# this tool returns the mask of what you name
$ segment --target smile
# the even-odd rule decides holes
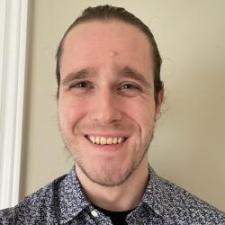
[[[111,144],[115,145],[123,143],[126,139],[125,137],[109,137],[95,136],[91,136],[93,135],[89,136],[88,135],[86,136],[89,141],[94,144],[101,145],[113,145]]]

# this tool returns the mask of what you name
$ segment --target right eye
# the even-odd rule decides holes
[[[75,89],[73,88],[78,89],[89,89],[93,87],[94,86],[90,83],[92,82],[86,81],[80,81],[78,82],[72,83],[70,86],[71,89]]]

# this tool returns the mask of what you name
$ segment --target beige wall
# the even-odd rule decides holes
[[[56,90],[54,57],[57,45],[64,31],[82,9],[90,5],[105,3],[124,6],[145,21],[151,28],[157,40],[163,59],[162,75],[166,89],[166,100],[161,118],[158,124],[156,134],[150,150],[150,161],[159,174],[170,179],[202,198],[217,206],[225,211],[225,65],[225,0],[178,0],[166,1],[162,0],[122,1],[115,0],[107,1],[101,1],[87,0],[83,1],[67,0],[30,0],[31,5],[30,16],[28,75],[28,83],[26,117],[24,136],[23,169],[21,187],[21,197],[32,192],[68,170],[72,166],[72,161],[62,142],[58,131],[55,94]]]

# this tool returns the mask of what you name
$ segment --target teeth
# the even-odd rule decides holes
[[[106,142],[108,143],[106,144],[112,144],[113,142],[112,143],[112,138],[110,137],[111,138],[107,138]]]
[[[119,145],[121,142],[122,144],[123,138],[120,137],[118,140]]]
[[[117,144],[117,140],[118,140],[115,136],[113,139],[113,144]]]
[[[107,142],[106,138],[105,137],[101,137],[100,139],[100,143],[101,145],[105,145]]]
[[[100,144],[100,139],[101,138],[97,137],[96,138],[95,137],[92,138],[95,138],[95,139],[95,141],[92,143]]]
[[[88,136],[89,139],[92,143],[100,145],[105,145],[116,144],[120,144],[126,139],[123,137],[106,137],[92,136]]]
[[[91,141],[92,142],[94,143],[95,141],[95,137],[91,136],[89,138]]]

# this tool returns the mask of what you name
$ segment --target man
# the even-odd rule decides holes
[[[81,16],[67,30],[59,46],[57,54],[58,108],[60,126],[65,143],[74,158],[75,165],[69,174],[57,179],[47,186],[30,196],[13,208],[0,211],[0,224],[101,224],[166,224],[225,224],[225,214],[206,203],[193,196],[181,188],[157,176],[153,170],[148,164],[147,155],[147,150],[153,137],[155,124],[160,115],[160,108],[163,101],[163,84],[160,78],[160,72],[161,58],[154,38],[148,27],[137,18],[124,9],[105,5],[86,9]]]

